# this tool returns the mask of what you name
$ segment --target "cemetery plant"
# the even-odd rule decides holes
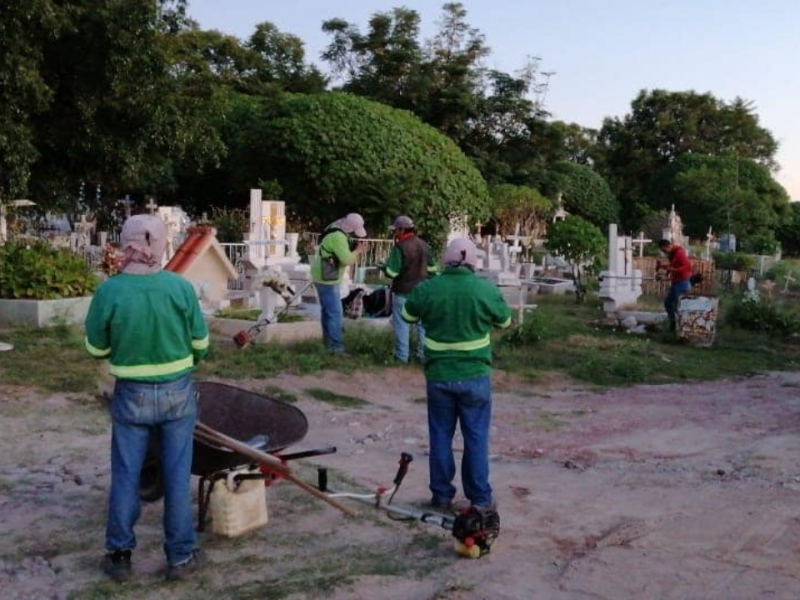
[[[453,142],[409,113],[358,97],[340,93],[325,93],[314,95],[284,95],[272,102],[256,103],[248,100],[239,106],[234,118],[242,121],[232,126],[244,136],[232,150],[228,160],[235,166],[234,179],[240,181],[276,178],[284,188],[284,199],[300,220],[320,229],[327,223],[349,212],[357,212],[365,216],[368,228],[386,231],[392,214],[413,214],[418,229],[434,246],[442,243],[453,215],[468,214],[477,221],[489,215],[489,197],[487,187],[481,175]]]
[[[585,272],[591,269],[602,256],[606,247],[606,240],[601,231],[593,224],[577,216],[567,216],[566,218],[551,225],[545,245],[548,251],[557,256],[563,257],[569,265],[575,285],[575,296],[578,303],[583,302],[587,291],[584,282]]]
[[[781,305],[775,301],[764,297],[748,298],[744,294],[731,299],[726,315],[726,322],[730,325],[743,329],[778,336],[789,336],[795,334],[800,334],[800,312]]]
[[[47,300],[88,296],[92,294],[98,283],[98,279],[83,258],[65,249],[56,248],[45,241],[12,241],[0,246],[0,298],[19,299]]]

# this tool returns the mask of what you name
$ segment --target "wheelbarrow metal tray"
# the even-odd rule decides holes
[[[303,412],[290,404],[256,393],[225,384],[213,382],[197,382],[199,419],[208,426],[243,443],[263,435],[266,439],[266,444],[258,449],[272,454],[302,440],[308,432],[308,422]],[[203,477],[219,471],[236,467],[252,462],[250,459],[230,450],[217,447],[195,439],[192,473]]]

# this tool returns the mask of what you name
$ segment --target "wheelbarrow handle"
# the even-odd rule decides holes
[[[239,441],[213,429],[203,423],[198,421],[195,428],[195,433],[202,441],[210,441],[240,454],[270,468],[281,475],[285,479],[300,487],[309,493],[322,500],[349,516],[355,516],[355,512],[343,505],[306,482],[298,478],[274,456],[254,449]]]

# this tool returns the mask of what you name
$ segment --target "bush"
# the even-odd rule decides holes
[[[0,298],[9,299],[28,299],[43,300],[87,296],[93,293],[98,283],[98,279],[81,257],[67,250],[55,248],[45,241],[21,242],[11,241],[0,247]]]
[[[716,270],[724,270],[747,271],[752,270],[756,268],[756,261],[755,257],[744,253],[736,252],[714,252],[713,257],[715,264]]]
[[[800,333],[800,318],[778,307],[770,301],[765,300],[755,301],[740,296],[730,304],[725,320],[730,325],[744,329],[757,332],[786,335],[794,333]]]
[[[547,337],[548,330],[546,321],[541,311],[537,310],[527,310],[524,314],[523,323],[506,332],[501,339],[503,343],[512,346],[520,346],[529,345],[540,342]]]

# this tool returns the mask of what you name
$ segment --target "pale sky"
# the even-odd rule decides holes
[[[800,54],[800,0],[463,0],[469,24],[483,32],[492,51],[487,66],[512,73],[524,65],[527,56],[541,57],[541,71],[553,72],[545,105],[554,118],[598,129],[606,116],[624,117],[639,90],[659,88],[675,91],[709,92],[727,102],[738,96],[752,102],[763,126],[770,130],[780,144],[777,159],[782,167],[776,177],[794,200],[800,200],[800,82],[796,67]],[[435,33],[443,0],[224,0],[189,0],[188,14],[205,29],[215,29],[246,40],[259,22],[272,21],[282,32],[295,34],[305,42],[307,60],[328,72],[319,55],[331,39],[321,31],[322,21],[336,17],[358,24],[364,33],[370,15],[402,5],[418,11],[422,19],[422,39]]]

